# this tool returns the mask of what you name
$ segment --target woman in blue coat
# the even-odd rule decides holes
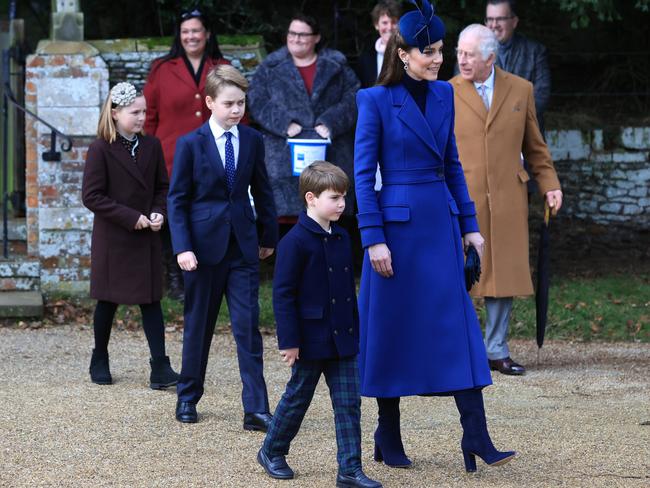
[[[515,452],[500,452],[495,449],[487,431],[481,388],[492,383],[487,358],[477,317],[464,283],[464,248],[472,244],[482,254],[484,240],[479,233],[474,204],[470,199],[455,143],[453,95],[451,84],[435,80],[441,64],[444,26],[427,0],[423,0],[422,7],[401,17],[398,30],[387,46],[385,61],[376,86],[357,92],[358,117],[355,144],[355,177],[361,235],[365,252],[359,300],[360,326],[360,375],[362,395],[377,398],[379,410],[378,426],[375,435],[375,459],[390,466],[405,467],[411,464],[404,451],[400,434],[399,397],[411,395],[454,395],[464,431],[461,446],[467,471],[475,471],[475,454],[491,465],[504,463],[514,456]],[[383,186],[378,196],[374,189],[377,162],[380,168]]]

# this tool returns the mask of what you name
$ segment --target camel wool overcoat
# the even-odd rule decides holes
[[[486,108],[473,82],[464,79],[459,75],[450,80],[454,90],[455,107],[455,133],[459,156],[465,175],[470,195],[476,206],[480,231],[486,242],[480,282],[471,289],[472,296],[503,297],[532,295],[533,291],[529,262],[528,208],[527,182],[530,178],[522,165],[521,154],[526,159],[542,194],[561,188],[549,151],[538,126],[535,107],[533,85],[526,80],[495,67],[494,90],[489,112]]]

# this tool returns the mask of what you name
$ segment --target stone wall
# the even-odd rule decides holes
[[[171,45],[172,38],[149,38],[145,39],[123,39],[87,41],[97,49],[108,66],[110,74],[109,79],[111,86],[121,81],[129,81],[139,89],[143,88],[152,61],[168,53]],[[231,64],[240,70],[246,77],[250,79],[256,67],[263,59],[265,55],[263,37],[252,36],[219,36],[220,47],[225,59],[229,60]]]
[[[585,132],[575,130],[547,132],[547,140],[558,172],[560,176],[566,198],[563,214],[567,217],[603,225],[614,225],[635,230],[650,229],[650,127],[635,128],[627,127],[607,136],[600,130]]]

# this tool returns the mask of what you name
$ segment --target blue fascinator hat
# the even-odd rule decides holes
[[[441,19],[434,14],[434,9],[431,3],[427,0],[420,0],[420,6],[416,0],[410,0],[411,3],[415,5],[418,9],[405,13],[399,20],[399,30],[406,43],[411,46],[419,48],[422,53],[426,47],[444,38],[445,34],[445,27]]]

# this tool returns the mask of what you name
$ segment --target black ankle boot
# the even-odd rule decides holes
[[[411,460],[406,456],[401,438],[400,423],[399,397],[395,398],[377,398],[378,408],[378,425],[374,435],[375,444],[374,455],[375,461],[382,462],[391,467],[406,468],[411,466]]]
[[[108,385],[112,384],[112,378],[109,367],[109,358],[107,352],[99,352],[93,349],[90,363],[89,372],[93,383],[101,385]]]
[[[171,368],[170,361],[168,355],[156,358],[151,358],[150,361],[151,368],[150,381],[150,388],[156,390],[161,390],[176,385],[180,376]]]
[[[460,421],[463,428],[463,435],[461,444],[465,465],[467,472],[476,472],[476,454],[488,465],[495,466],[503,464],[515,457],[516,453],[512,451],[498,451],[494,446],[488,432],[482,394],[482,390],[465,390],[454,395],[457,407],[460,414]]]

